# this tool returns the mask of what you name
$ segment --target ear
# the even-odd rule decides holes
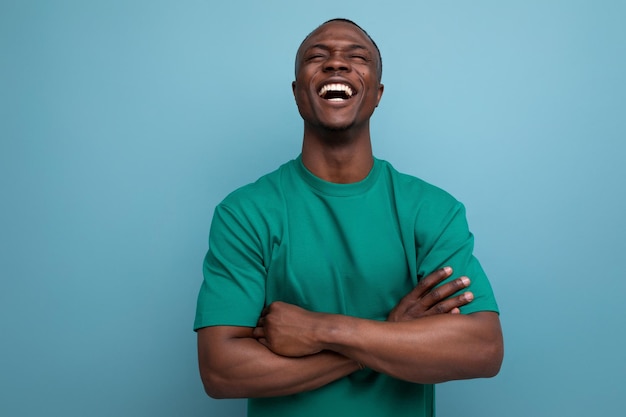
[[[379,84],[377,95],[377,98],[376,107],[378,107],[378,103],[379,104],[383,94],[384,90],[384,86],[383,84]]]
[[[295,98],[296,81],[294,80],[292,83],[292,92],[294,95]]]

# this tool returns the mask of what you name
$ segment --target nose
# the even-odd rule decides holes
[[[345,57],[340,54],[336,53],[337,54],[331,54],[328,58],[324,64],[324,71],[328,72],[347,71],[351,70],[350,62]]]

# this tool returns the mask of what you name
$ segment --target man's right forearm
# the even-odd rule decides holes
[[[290,358],[276,355],[252,337],[252,329],[245,327],[217,326],[198,329],[198,352],[201,377],[207,394],[214,398],[247,398],[283,396],[313,390],[352,373],[359,369],[359,364],[337,353],[325,352],[298,358]]]

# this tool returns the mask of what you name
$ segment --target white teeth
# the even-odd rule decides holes
[[[345,84],[334,83],[332,84],[328,84],[323,86],[318,93],[319,95],[323,97],[327,92],[332,91],[339,92],[343,92],[348,96],[346,97],[351,97],[353,94],[351,87]],[[332,99],[333,101],[340,100],[342,99]]]

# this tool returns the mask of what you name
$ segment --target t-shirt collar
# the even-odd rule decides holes
[[[330,182],[322,179],[316,176],[303,165],[302,158],[300,154],[295,161],[296,170],[303,180],[316,191],[320,193],[332,196],[344,197],[358,195],[363,193],[370,189],[375,182],[380,171],[380,161],[374,157],[372,168],[366,177],[362,180],[354,183],[342,184]]]

